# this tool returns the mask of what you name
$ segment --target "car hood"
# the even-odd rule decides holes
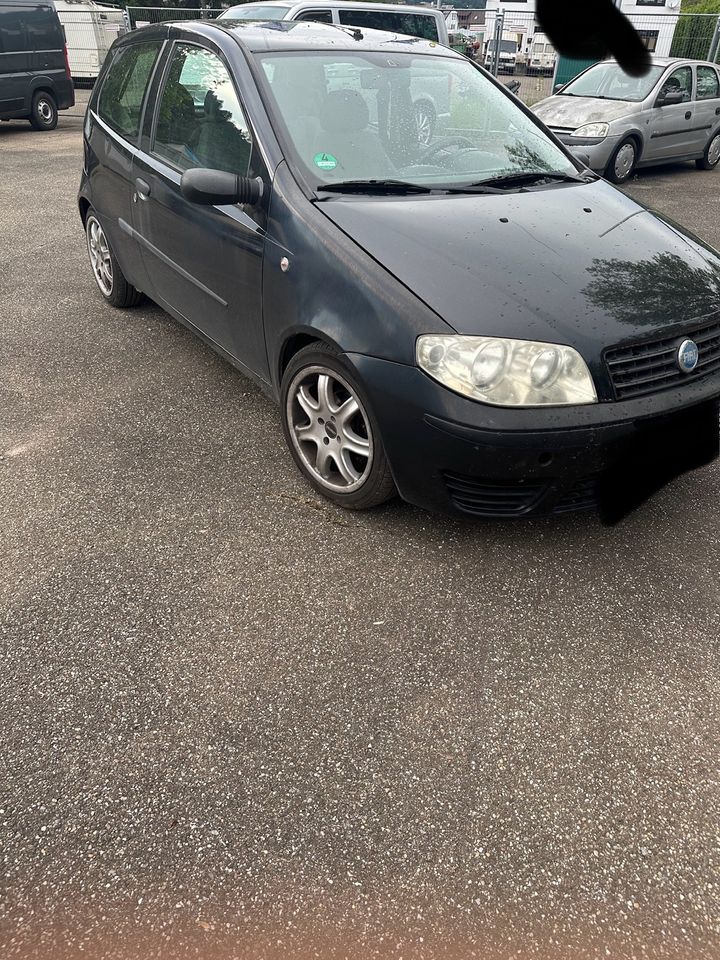
[[[547,125],[553,127],[575,128],[588,122],[609,122],[632,113],[637,104],[625,101],[607,100],[585,97],[576,97],[557,95],[548,98],[534,105],[532,111]]]
[[[589,361],[611,345],[690,328],[694,320],[717,313],[720,302],[720,255],[671,223],[661,219],[602,180],[580,185],[564,185],[500,195],[440,195],[392,197],[337,197],[318,204],[326,216],[460,334],[489,335],[563,343],[577,347]]]

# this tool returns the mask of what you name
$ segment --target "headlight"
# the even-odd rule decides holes
[[[583,138],[603,138],[608,135],[609,125],[606,123],[595,122],[586,124],[579,127],[573,132],[572,136]]]
[[[569,346],[502,338],[458,336],[422,335],[417,339],[416,349],[417,365],[436,380],[455,392],[479,401],[500,406],[530,407],[548,405],[572,405],[598,402],[592,378],[584,361],[577,351]]]

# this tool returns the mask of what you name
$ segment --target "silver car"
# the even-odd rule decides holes
[[[679,160],[695,160],[700,169],[711,170],[720,162],[720,70],[715,63],[657,57],[645,77],[632,77],[625,73],[616,62],[609,60],[593,65],[548,98],[536,104],[532,109],[563,143],[585,159],[589,166],[617,184],[628,180],[637,167]]]

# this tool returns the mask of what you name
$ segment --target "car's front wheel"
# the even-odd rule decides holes
[[[720,130],[709,140],[702,159],[697,160],[696,164],[699,169],[708,170],[714,169],[720,161]]]
[[[617,184],[625,183],[633,175],[638,159],[638,148],[635,140],[631,136],[620,143],[610,160],[605,172],[606,178]]]
[[[318,492],[347,509],[367,509],[377,506],[393,496],[395,488],[378,429],[365,395],[350,366],[339,351],[325,343],[314,343],[303,348],[290,361],[283,375],[281,397],[283,430],[294,460],[305,477]]]
[[[30,123],[35,130],[44,131],[48,131],[52,130],[57,126],[58,118],[58,111],[56,102],[53,96],[49,92],[41,91],[35,94],[32,101],[32,105],[30,117]]]
[[[94,211],[90,210],[86,217],[85,227],[88,253],[94,277],[101,294],[110,305],[121,308],[135,306],[142,301],[143,295],[127,281],[113,253],[101,224]]]

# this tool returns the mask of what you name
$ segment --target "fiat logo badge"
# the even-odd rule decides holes
[[[682,342],[678,348],[676,358],[679,369],[686,373],[690,373],[697,367],[699,359],[699,350],[697,345],[693,340],[687,339]]]

